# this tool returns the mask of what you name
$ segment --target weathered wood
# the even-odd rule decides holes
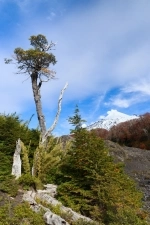
[[[15,152],[13,158],[12,172],[12,176],[13,174],[16,178],[17,180],[21,175],[21,160],[20,156],[21,150],[21,141],[19,138],[17,142],[16,140],[16,147]]]
[[[52,131],[54,130],[58,122],[61,110],[62,99],[63,97],[64,92],[68,86],[68,83],[66,83],[64,87],[61,91],[58,101],[58,108],[54,121],[52,125],[45,133],[42,137],[42,143],[44,143],[47,139],[48,136],[51,136]]]

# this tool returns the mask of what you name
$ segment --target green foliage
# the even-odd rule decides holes
[[[0,190],[4,192],[9,194],[9,195],[13,197],[17,195],[18,189],[18,184],[17,179],[16,181],[14,177],[10,175],[10,176],[3,177],[3,181],[1,176],[0,189]]]
[[[7,115],[3,114],[0,114],[0,179],[1,181],[1,176],[5,176],[11,174],[11,171],[13,159],[13,155],[15,151],[16,146],[16,142],[19,138],[23,141],[26,146],[30,144],[29,154],[29,158],[32,165],[32,162],[31,158],[33,157],[33,153],[35,150],[39,142],[39,131],[37,130],[30,130],[27,126],[26,122],[22,122],[15,112],[14,114]],[[32,140],[31,142],[29,141]]]
[[[37,147],[35,153],[34,151],[33,166],[33,175],[39,178],[41,176],[42,166],[42,161],[44,150],[43,146],[41,145]]]
[[[62,181],[58,188],[58,197],[64,204],[85,215],[90,217],[94,220],[101,222],[107,225],[114,224],[120,224],[120,220],[124,222],[121,224],[136,224],[143,225],[147,224],[143,218],[141,218],[142,211],[140,211],[141,205],[141,201],[142,195],[137,191],[135,183],[124,173],[122,165],[118,164],[115,164],[110,156],[108,151],[105,147],[103,140],[97,137],[93,132],[89,132],[84,129],[80,128],[74,132],[74,139],[73,143],[60,168],[63,174]]]
[[[62,161],[64,156],[66,153],[68,146],[69,148],[69,144],[68,141],[64,147],[63,144],[64,143],[58,141],[53,148],[52,150],[51,147],[51,143],[54,138],[52,136],[51,139],[47,147],[47,151],[43,154],[44,156],[42,162],[42,171],[41,178],[43,182],[47,183],[51,183],[55,182],[57,178],[57,174],[59,173],[59,167]]]
[[[25,174],[30,174],[31,170],[30,172],[30,166],[28,154],[30,146],[29,144],[28,148],[26,147],[22,141],[21,142],[21,148],[22,162],[22,166]]]
[[[40,34],[36,36],[34,36],[34,35],[30,37],[30,43],[33,48],[26,50],[23,49],[19,47],[14,50],[15,57],[16,63],[17,61],[19,73],[23,72],[24,73],[28,73],[31,75],[32,73],[36,74],[37,78],[41,78],[42,74],[43,75],[47,78],[54,78],[54,73],[47,68],[51,65],[49,64],[56,64],[56,60],[54,55],[53,54],[49,52],[55,45],[52,41],[50,44],[49,44],[45,36]],[[5,63],[7,64],[12,63],[12,60],[10,59],[5,59]]]
[[[81,219],[74,221],[72,212],[68,211],[67,212],[65,211],[61,208],[62,206],[62,204],[53,205],[49,203],[44,202],[46,201],[41,201],[40,199],[36,199],[36,203],[37,201],[39,205],[40,204],[47,208],[48,208],[54,213],[57,215],[58,215],[70,224],[75,225],[97,225],[95,224],[99,225],[103,225],[103,223],[100,223],[98,224],[93,221],[89,221],[89,222],[82,219]]]
[[[71,225],[105,225],[102,223],[93,222],[89,221],[86,221],[82,219],[80,219],[71,223],[73,224]]]
[[[0,153],[0,182],[2,178],[2,181],[4,176],[5,178],[7,174],[8,176],[11,172],[12,164],[12,157],[5,155],[5,153],[1,152]]]
[[[32,140],[31,144],[31,148],[35,150],[35,146],[37,146],[39,141],[39,132],[36,130],[30,130],[26,125],[26,123],[23,123],[22,120],[20,120],[19,116],[16,115],[16,113],[13,114],[3,115],[1,113],[0,118],[0,151],[6,154],[7,155],[12,156],[14,153],[16,142],[19,138],[23,141],[25,145],[27,145],[31,142],[29,141]]]
[[[29,174],[23,174],[18,180],[19,184],[21,184],[25,190],[29,190],[31,187],[35,189],[35,190],[43,188],[42,187],[41,181],[37,178],[33,176],[32,176]]]
[[[74,127],[73,131],[72,129],[71,132],[74,132],[82,128],[82,124],[87,121],[84,121],[86,120],[81,119],[81,115],[79,113],[79,109],[77,105],[74,112],[74,116],[73,117],[69,117],[69,120],[68,118],[69,123],[73,125]]]
[[[0,208],[0,225],[20,225],[18,224],[25,225],[45,225],[43,218],[41,213],[36,213],[31,210],[29,204],[27,203],[23,203],[19,205],[14,208],[11,203],[9,203]]]
[[[64,144],[61,140],[54,138],[56,137],[51,136],[48,141],[47,144],[46,149],[44,146],[40,145],[36,150],[34,154],[34,175],[38,177],[43,183],[54,183],[59,180],[59,174],[60,172],[59,167],[64,158],[66,154],[66,153],[70,147],[71,143],[72,142],[68,141]]]

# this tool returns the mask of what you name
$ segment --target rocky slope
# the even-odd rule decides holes
[[[119,144],[109,141],[105,141],[106,146],[110,149],[110,153],[113,157],[115,161],[116,162],[120,162],[124,163],[125,168],[124,168],[126,173],[136,181],[137,183],[138,188],[144,193],[143,202],[144,200],[144,208],[150,211],[150,169],[149,171],[150,165],[150,151],[137,148],[122,146],[119,145]]]

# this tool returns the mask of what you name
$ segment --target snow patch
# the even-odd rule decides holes
[[[103,128],[108,130],[113,126],[118,124],[122,122],[128,121],[134,119],[138,119],[139,117],[135,115],[132,115],[132,116],[119,112],[116,110],[113,109],[107,112],[107,116],[99,116],[100,120],[88,126],[87,127],[88,130],[99,128]]]

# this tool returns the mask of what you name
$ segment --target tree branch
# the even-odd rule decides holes
[[[45,134],[42,138],[42,144],[46,141],[47,137],[51,135],[52,132],[56,126],[56,125],[58,121],[61,110],[61,105],[64,92],[66,89],[68,85],[68,82],[67,82],[64,87],[61,91],[58,102],[58,108],[57,113],[55,117],[54,121],[51,127],[47,130]]]

